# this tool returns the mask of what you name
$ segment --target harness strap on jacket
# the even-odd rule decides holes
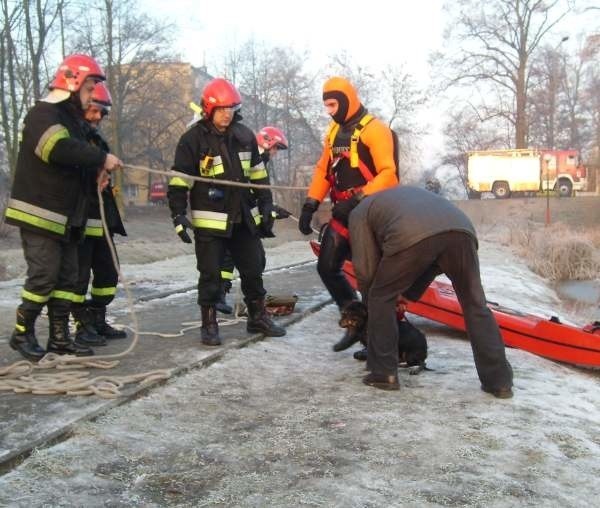
[[[350,240],[349,235],[349,231],[347,227],[346,227],[336,219],[332,218],[331,220],[330,218],[329,224],[334,231],[344,238],[349,241]]]
[[[357,167],[361,173],[362,177],[368,182],[370,181],[375,177],[366,165],[362,160],[358,159],[357,164],[356,166],[352,166],[352,162],[350,167]],[[346,152],[346,151],[341,153],[341,155],[352,160],[352,153]],[[357,157],[358,158],[358,154]]]
[[[360,119],[355,128],[351,137],[350,146],[350,152],[344,152],[340,155],[347,157],[350,161],[350,165],[351,167],[360,169],[362,174],[366,177],[361,166],[361,162],[358,155],[358,140],[359,142],[361,132],[370,121],[374,119],[373,115],[367,114]],[[333,160],[333,145],[336,136],[339,130],[340,125],[335,122],[331,122],[327,136],[330,155],[330,160]],[[367,181],[373,179],[372,175]],[[366,167],[363,163],[362,165],[366,170]],[[370,173],[367,168],[367,172]]]

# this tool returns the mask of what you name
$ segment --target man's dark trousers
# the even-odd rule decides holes
[[[476,368],[482,384],[491,389],[512,386],[512,370],[505,356],[505,349],[497,323],[487,305],[481,282],[476,242],[469,234],[457,231],[443,233],[427,238],[405,250],[390,256],[384,256],[381,260],[367,296],[369,319],[368,323],[369,349],[367,367],[374,374],[395,375],[398,367],[396,301],[400,294],[411,300],[418,300],[437,275],[444,273],[450,279],[463,312],[468,336],[471,342]]]

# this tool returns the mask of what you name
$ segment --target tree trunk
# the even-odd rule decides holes
[[[527,102],[526,79],[525,80],[526,68],[526,61],[522,60],[519,66],[516,87],[516,114],[515,137],[515,149],[523,149],[527,148],[527,143],[528,125],[526,108]]]

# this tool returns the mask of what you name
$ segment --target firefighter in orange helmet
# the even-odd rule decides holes
[[[48,352],[85,356],[94,354],[89,347],[75,344],[70,335],[68,323],[71,304],[75,301],[78,266],[77,246],[85,229],[87,217],[85,212],[89,199],[90,182],[94,182],[99,172],[116,170],[122,165],[121,161],[107,150],[91,145],[86,139],[83,117],[96,83],[105,80],[104,71],[92,57],[74,53],[63,60],[49,86],[50,92],[32,107],[26,115],[10,199],[6,209],[6,222],[19,227],[28,270],[22,293],[22,302],[18,308],[15,329],[10,340],[10,346],[31,361],[39,361],[46,352],[38,343],[35,333],[35,322],[44,306],[48,307],[49,327]]]
[[[241,95],[232,83],[222,78],[216,78],[207,83],[202,93],[203,118],[191,126],[181,137],[176,148],[173,169],[194,176],[198,175],[210,179],[209,183],[174,177],[169,182],[168,198],[175,230],[183,242],[192,243],[187,229],[193,230],[199,279],[198,286],[198,301],[202,314],[201,340],[203,344],[214,346],[221,344],[216,315],[216,306],[220,298],[222,262],[225,252],[229,251],[240,273],[241,287],[248,309],[247,331],[251,333],[259,332],[269,336],[284,336],[285,329],[276,325],[267,314],[265,308],[265,290],[263,284],[263,253],[260,234],[269,232],[273,225],[273,204],[270,189],[219,185],[219,181],[229,181],[260,184],[269,184],[269,178],[258,149],[254,133],[240,122]],[[187,217],[188,200],[191,210],[191,222]]]
[[[341,271],[343,263],[351,255],[347,225],[350,213],[363,197],[394,186],[398,185],[398,141],[393,131],[381,121],[369,114],[360,101],[356,89],[346,78],[332,77],[326,81],[323,87],[323,100],[326,111],[333,118],[325,139],[323,152],[316,166],[299,221],[299,230],[304,234],[310,234],[312,217],[328,192],[333,205],[331,218],[323,232],[317,270],[324,284],[340,309],[358,298]],[[340,350],[350,338],[345,336],[333,349]]]

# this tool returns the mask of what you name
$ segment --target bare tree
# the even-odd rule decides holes
[[[59,0],[55,2],[36,0],[23,1],[23,10],[25,23],[26,43],[29,66],[31,70],[31,83],[33,99],[38,100],[41,96],[43,84],[47,75],[44,59],[48,49],[48,40],[57,19],[64,6],[64,0]]]
[[[139,71],[146,74],[151,71],[152,79],[141,79],[128,69],[124,69],[130,77],[130,81],[136,84],[129,93],[121,115],[121,121],[130,129],[125,129],[122,138],[122,147],[128,161],[134,164],[163,169],[171,166],[173,156],[177,142],[185,128],[190,116],[190,111],[187,106],[191,99],[193,78],[191,65],[182,63],[154,63],[151,67],[145,66],[139,67]],[[144,185],[149,189],[156,176],[147,172]],[[131,64],[135,70],[139,66]]]
[[[381,94],[381,85],[379,79],[379,73],[368,67],[357,64],[348,52],[344,51],[330,57],[330,61],[327,67],[327,74],[324,78],[328,78],[334,75],[339,75],[349,80],[357,90],[362,103],[368,108],[373,109],[377,101],[375,99]]]
[[[21,122],[26,112],[41,95],[48,76],[46,65],[44,58],[48,51],[58,11],[64,0],[54,1],[30,0],[22,2],[12,2],[8,0],[0,0],[0,6],[3,20],[0,35],[0,91],[2,98],[0,105],[2,116],[2,133],[7,153],[7,157],[11,175],[14,173],[18,149],[18,135]]]
[[[564,132],[568,134],[562,142],[562,147],[566,149],[576,149],[581,151],[585,144],[584,138],[587,127],[587,121],[581,98],[585,76],[586,60],[581,57],[581,51],[573,58],[565,62],[566,69],[564,73],[561,87],[564,98],[564,111],[565,119],[564,123],[565,127]]]
[[[597,90],[600,90],[600,33],[589,37],[581,54],[582,58],[587,62],[585,83],[582,92],[582,108],[589,119],[590,135],[587,143],[585,147],[588,157],[592,164],[598,168],[598,176],[600,176],[600,95]],[[600,188],[600,181],[597,181],[597,188]]]
[[[467,168],[468,151],[490,149],[502,144],[503,140],[497,135],[498,131],[495,127],[487,128],[481,125],[480,119],[472,109],[462,109],[450,113],[449,119],[444,126],[447,150],[441,161],[441,165],[451,168],[455,173],[455,177],[459,180],[461,188],[469,195]]]
[[[455,12],[446,34],[447,50],[435,59],[439,71],[445,70],[443,85],[449,87],[460,85],[469,85],[471,97],[477,89],[483,98],[493,90],[503,100],[480,108],[480,114],[484,119],[502,117],[514,127],[514,144],[516,148],[526,148],[528,132],[527,105],[530,76],[530,59],[542,42],[548,38],[551,31],[566,15],[570,9],[562,0],[492,0],[482,3],[475,0],[460,0],[447,9]]]
[[[382,80],[385,102],[391,104],[391,108],[386,108],[383,113],[383,118],[388,120],[388,124],[398,134],[400,158],[400,172],[401,180],[410,174],[416,163],[418,148],[418,143],[421,137],[425,132],[417,121],[418,113],[426,100],[426,93],[417,87],[412,76],[404,71],[399,67],[389,66],[382,73]],[[411,175],[414,179],[414,170]]]
[[[106,66],[107,74],[107,84],[114,100],[107,131],[112,151],[127,161],[131,160],[124,149],[128,138],[135,132],[136,126],[129,119],[137,116],[131,112],[132,103],[126,115],[129,97],[141,86],[153,79],[153,67],[156,63],[172,60],[176,56],[170,53],[172,30],[171,26],[141,13],[137,0],[103,0],[94,10],[85,5],[80,12],[74,13],[79,23],[72,23],[76,38],[71,43],[75,49],[91,54]],[[121,172],[117,172],[115,185],[118,195],[122,200],[123,176]],[[142,108],[144,104],[133,103]]]
[[[14,39],[21,31],[23,20],[22,4],[9,4],[8,0],[1,0],[3,20],[0,43],[0,93],[2,98],[0,102],[3,140],[2,141],[6,148],[9,171],[12,176],[16,165],[18,146],[18,140],[19,124],[28,103],[27,89],[23,90],[21,86],[20,71],[17,58],[19,51],[17,46],[19,41]]]
[[[562,88],[565,83],[565,71],[567,55],[547,46],[532,63],[528,109],[529,126],[529,140],[531,145],[543,147],[552,148],[557,146],[558,121],[560,104],[563,99]]]
[[[593,37],[583,37],[576,52],[571,55],[564,52],[558,52],[556,48],[546,48],[533,63],[531,96],[529,116],[531,128],[530,136],[533,145],[551,148],[574,149],[589,151],[592,138],[592,110],[587,92],[588,84],[598,63],[589,41],[593,41]]]
[[[242,113],[245,124],[255,131],[267,125],[273,125],[283,130],[290,143],[289,149],[277,155],[270,173],[272,182],[276,184],[290,184],[298,182],[299,167],[313,164],[320,154],[322,139],[321,132],[324,122],[320,122],[322,105],[321,97],[316,91],[315,78],[308,75],[304,69],[307,56],[299,54],[290,48],[269,46],[262,42],[251,39],[238,48],[231,50],[231,54],[222,58],[225,63],[219,74],[231,80],[239,89],[243,97]],[[300,205],[300,195],[296,196],[287,193],[276,196],[280,203],[293,209]],[[233,62],[237,62],[235,69],[230,67]]]

